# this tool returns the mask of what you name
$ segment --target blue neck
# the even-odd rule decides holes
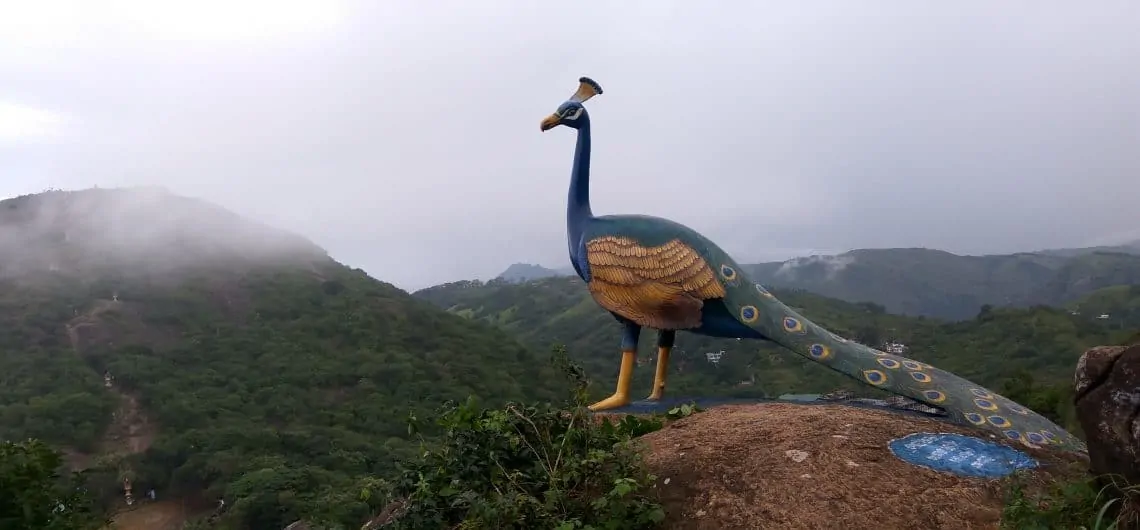
[[[576,254],[578,243],[581,237],[585,221],[593,217],[589,201],[589,170],[591,146],[590,119],[583,109],[583,115],[578,119],[582,122],[578,129],[578,134],[567,203],[567,233],[572,257]]]

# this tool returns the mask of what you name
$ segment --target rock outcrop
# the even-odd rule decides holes
[[[1004,503],[1005,481],[963,477],[912,465],[892,455],[888,447],[892,440],[914,433],[957,433],[978,437],[978,431],[931,418],[888,410],[828,404],[767,403],[723,405],[668,424],[664,429],[642,436],[649,470],[657,476],[657,487],[666,512],[665,530],[769,529],[790,530],[866,528],[893,529],[998,529]],[[1015,446],[1043,464],[1025,478],[1035,488],[1084,471],[1084,467],[1074,454]]]
[[[1103,346],[1090,349],[1081,356],[1075,376],[1075,401],[1078,417],[1086,436],[1091,471],[1105,485],[1122,495],[1125,485],[1140,485],[1140,345],[1127,346]],[[1132,497],[1126,502],[1122,519],[1131,521],[1120,526],[1121,530],[1140,528],[1140,501]]]

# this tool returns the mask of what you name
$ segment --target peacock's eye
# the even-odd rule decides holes
[[[581,113],[582,109],[581,107],[571,107],[562,112],[562,117],[566,119],[577,119]]]

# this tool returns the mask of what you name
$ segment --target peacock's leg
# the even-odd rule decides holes
[[[621,319],[623,325],[622,342],[621,346],[622,352],[622,358],[618,376],[617,387],[613,395],[594,404],[588,408],[592,411],[603,411],[622,407],[628,405],[631,401],[629,395],[630,383],[637,354],[637,350],[641,327],[635,323]]]
[[[660,330],[658,336],[657,344],[658,348],[658,357],[654,381],[651,393],[646,399],[650,401],[658,401],[663,397],[664,393],[669,356],[671,350],[674,345],[675,339],[675,330]]]

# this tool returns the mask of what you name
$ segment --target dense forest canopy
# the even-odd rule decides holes
[[[285,524],[326,504],[316,500],[320,494],[339,495],[354,479],[392,472],[395,459],[414,452],[404,421],[409,415],[426,413],[446,401],[478,396],[492,402],[547,399],[558,394],[560,381],[544,361],[505,332],[449,314],[293,241],[254,255],[194,252],[196,246],[237,249],[248,230],[229,227],[237,221],[205,210],[191,213],[199,223],[222,227],[231,236],[215,236],[183,227],[177,215],[168,235],[184,234],[180,251],[166,253],[158,266],[113,255],[87,261],[92,242],[58,235],[59,229],[89,218],[93,210],[110,219],[118,200],[139,205],[100,189],[95,196],[61,194],[0,202],[0,212],[12,212],[4,233],[30,248],[17,263],[28,268],[0,279],[0,436],[11,441],[34,436],[64,449],[73,465],[103,470],[98,493],[105,502],[120,496],[123,481],[130,478],[136,491],[227,501],[234,524]],[[130,250],[142,251],[156,235],[156,224],[116,223],[101,239],[129,242]],[[168,213],[182,203],[175,197],[171,205],[155,199],[149,206]],[[358,502],[344,507],[359,517],[368,507]],[[72,256],[53,268],[52,256]]]
[[[20,308],[40,295],[45,306],[10,323],[25,337],[42,337],[40,345],[23,342],[18,349],[5,349],[0,361],[5,384],[0,393],[5,438],[37,437],[87,453],[98,448],[116,402],[104,387],[103,374],[111,374],[117,390],[135,397],[158,430],[148,451],[130,457],[136,486],[177,494],[195,494],[232,499],[235,512],[246,508],[242,492],[275,498],[278,490],[310,491],[343,486],[348,479],[391,472],[394,459],[412,450],[403,421],[411,413],[429,411],[440,403],[473,395],[495,400],[548,398],[557,392],[557,378],[551,378],[546,363],[505,333],[440,311],[360,272],[332,263],[310,270],[267,268],[233,277],[223,271],[191,277],[173,287],[125,281],[89,286],[67,282],[6,291],[5,304]],[[94,324],[80,329],[73,349],[64,330],[78,319]],[[87,295],[71,300],[50,297],[50,291]],[[297,517],[304,509],[287,506],[283,517]]]

